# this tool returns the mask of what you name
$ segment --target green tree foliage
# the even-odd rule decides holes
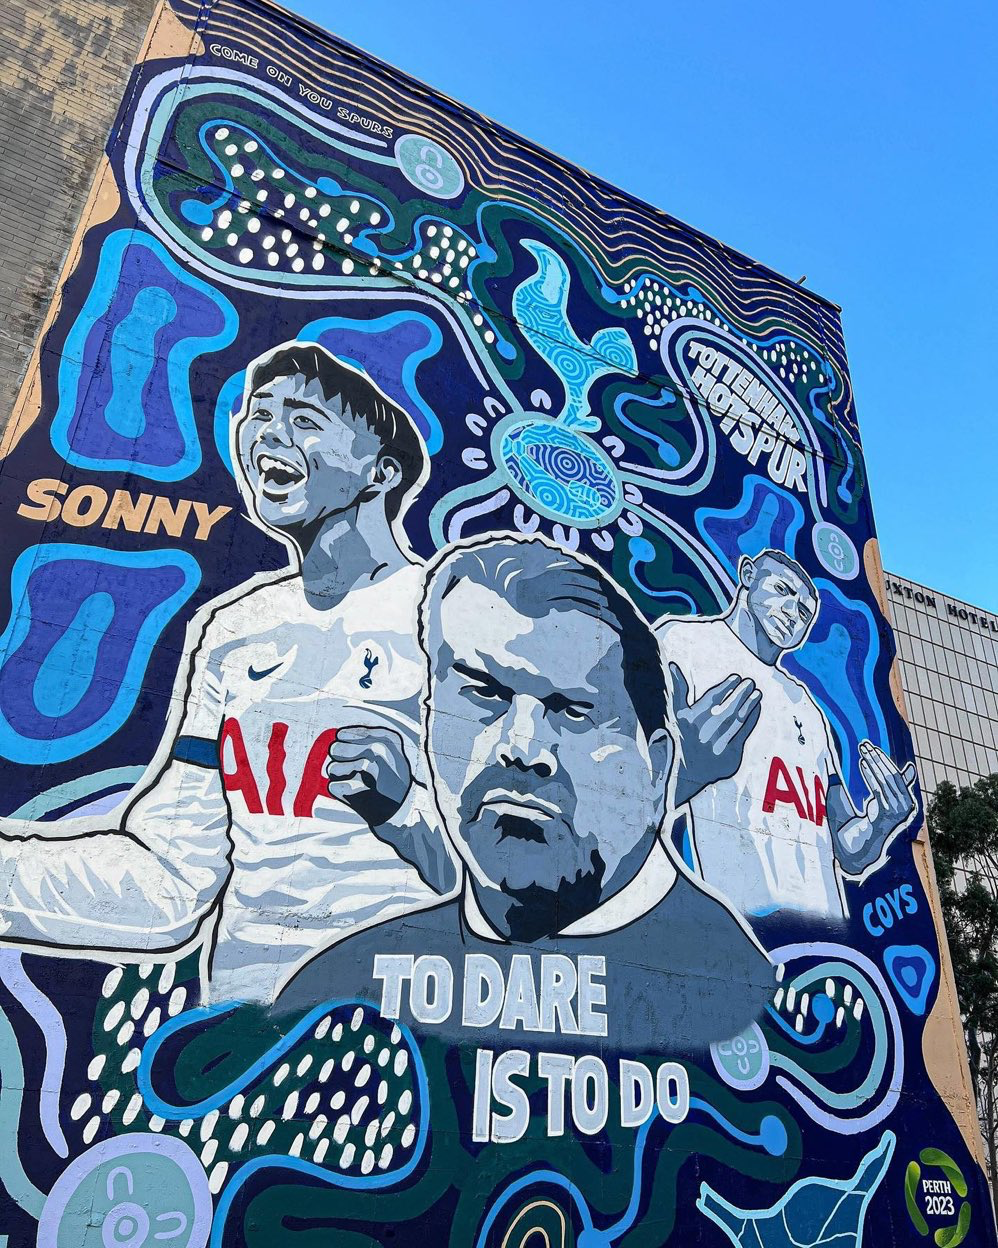
[[[973,1078],[980,1122],[989,1164],[993,1195],[998,1196],[998,774],[993,774],[959,790],[948,782],[940,784],[927,810],[933,854]]]

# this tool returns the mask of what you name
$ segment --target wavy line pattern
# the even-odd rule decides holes
[[[383,64],[373,73],[371,60],[322,30],[310,30],[307,38],[257,5],[216,0],[207,18],[196,0],[175,0],[176,11],[203,32],[269,53],[307,80],[321,78],[325,91],[376,117],[384,117],[401,128],[429,132],[444,128],[455,155],[464,166],[470,183],[510,204],[518,202],[567,227],[595,265],[609,265],[608,281],[636,281],[644,269],[659,269],[670,282],[701,287],[708,298],[725,306],[738,323],[761,334],[793,324],[830,359],[844,382],[833,406],[835,418],[856,442],[859,438],[837,308],[820,297],[651,206],[545,152],[462,105],[448,100],[446,115],[428,90]],[[784,301],[778,316],[773,312],[774,288],[783,292]]]

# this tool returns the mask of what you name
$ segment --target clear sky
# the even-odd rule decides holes
[[[338,6],[325,0],[293,0],[289,7],[429,84],[794,279],[807,274],[807,285],[841,306],[885,566],[998,613],[998,170],[998,3],[970,0],[958,5],[838,0],[833,4],[761,5],[732,0],[680,4],[672,0],[506,0],[497,8],[463,0],[380,0],[379,4]]]

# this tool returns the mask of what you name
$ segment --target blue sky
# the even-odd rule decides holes
[[[726,0],[683,5],[667,0],[622,0],[614,5],[558,0],[506,0],[501,7],[441,0],[336,7],[321,0],[294,0],[290,7],[357,45],[789,276],[841,304],[884,562],[888,568],[998,612],[998,349],[998,160],[998,5],[971,0],[950,9],[923,1],[764,6]]]

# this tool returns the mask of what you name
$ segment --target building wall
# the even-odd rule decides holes
[[[887,597],[898,646],[902,678],[920,776],[927,795],[931,795],[942,779],[963,787],[981,777],[998,772],[998,619],[992,614],[891,573],[886,573]]]
[[[93,180],[96,167],[155,5],[153,0],[57,0],[43,4],[33,0],[8,0],[0,33],[0,278],[0,427],[6,424]]]
[[[837,307],[262,0],[170,0],[159,9],[111,130],[0,451],[0,1240],[75,1248],[426,1244],[486,1248],[828,1243],[995,1245],[956,1004],[900,695],[860,438]]]

